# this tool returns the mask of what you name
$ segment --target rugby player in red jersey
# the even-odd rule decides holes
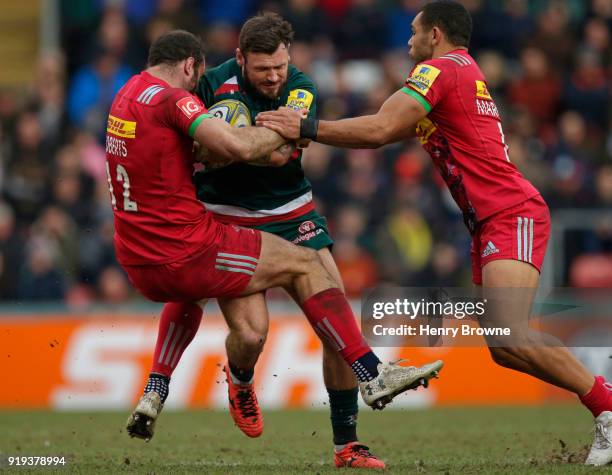
[[[440,361],[419,368],[381,363],[361,335],[347,300],[325,268],[314,250],[298,247],[276,236],[256,230],[218,223],[197,199],[192,177],[194,161],[193,144],[194,140],[218,157],[248,162],[268,155],[287,141],[275,132],[257,127],[233,128],[224,121],[213,117],[192,93],[204,69],[204,57],[200,40],[189,32],[173,31],[161,36],[150,48],[147,70],[130,79],[114,98],[108,118],[106,151],[109,190],[114,214],[116,256],[135,287],[147,298],[160,302],[191,303],[190,311],[174,322],[162,321],[151,374],[144,394],[128,421],[128,434],[149,440],[168,391],[168,378],[154,369],[163,365],[172,366],[197,330],[202,314],[200,304],[213,297],[238,297],[280,286],[297,296],[304,313],[319,336],[329,340],[356,374],[364,402],[379,409],[401,392],[427,384],[443,365]]]
[[[474,283],[491,292],[492,288],[532,289],[500,309],[498,317],[507,321],[527,322],[535,293],[550,231],[549,210],[539,193],[520,173],[510,160],[497,107],[487,89],[485,78],[468,51],[473,22],[466,9],[458,2],[442,0],[427,4],[413,20],[409,54],[416,64],[403,87],[388,99],[376,114],[337,121],[318,121],[306,118],[288,108],[259,114],[256,122],[280,133],[288,139],[311,139],[331,145],[358,148],[377,147],[417,135],[447,184],[453,197],[463,212],[464,220],[472,236],[472,266]],[[612,462],[612,387],[600,376],[595,378],[565,347],[533,345],[528,336],[520,346],[489,347],[493,359],[502,366],[523,372],[576,394],[596,419],[595,439],[586,464],[603,465]]]

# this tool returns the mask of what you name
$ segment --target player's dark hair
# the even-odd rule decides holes
[[[202,41],[196,35],[184,30],[173,30],[162,35],[152,44],[149,51],[148,62],[149,67],[162,64],[173,65],[190,57],[194,58],[196,67],[203,63],[204,59],[204,53]]]
[[[273,54],[278,48],[281,43],[288,47],[293,39],[294,33],[292,26],[278,14],[270,12],[266,12],[255,16],[246,21],[241,29],[239,36],[239,47],[243,55],[249,52],[258,53]]]
[[[435,26],[444,32],[449,42],[454,45],[468,47],[469,45],[472,32],[472,20],[470,14],[464,6],[456,1],[448,0],[438,0],[425,5],[422,10],[421,23],[425,29],[429,30]]]

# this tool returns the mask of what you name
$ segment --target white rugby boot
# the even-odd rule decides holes
[[[158,417],[163,407],[160,395],[155,391],[150,391],[143,395],[139,401],[134,411],[128,419],[126,428],[128,433],[131,437],[135,437],[143,439],[148,443],[153,436],[155,424]]]
[[[421,367],[409,366],[400,366],[400,363],[407,360],[397,360],[399,361],[388,363],[380,363],[378,366],[378,376],[369,382],[362,382],[359,384],[362,397],[365,403],[374,409],[382,410],[397,395],[408,390],[415,389],[421,386],[427,387],[430,379],[438,377],[439,372],[443,366],[443,361],[439,360]]]
[[[603,411],[595,420],[595,430],[594,440],[585,463],[587,465],[601,466],[609,464],[612,462],[612,411]]]

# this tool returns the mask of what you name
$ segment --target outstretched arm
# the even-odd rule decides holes
[[[415,136],[416,124],[428,114],[425,107],[418,101],[411,96],[400,90],[387,99],[376,114],[335,121],[319,121],[316,133],[316,141],[331,145],[350,148],[374,148]],[[285,107],[276,111],[261,112],[257,118],[257,123],[277,132],[288,139],[295,140],[301,137],[300,129],[302,124],[302,115]]]
[[[234,161],[251,162],[269,155],[288,141],[272,130],[260,127],[252,127],[234,128],[221,119],[209,118],[200,122],[193,136],[196,141],[208,149],[213,155]]]

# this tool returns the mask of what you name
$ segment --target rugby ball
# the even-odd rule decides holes
[[[212,115],[225,121],[231,125],[237,127],[244,127],[252,125],[251,116],[249,109],[243,102],[232,99],[226,99],[214,104],[208,111]]]

